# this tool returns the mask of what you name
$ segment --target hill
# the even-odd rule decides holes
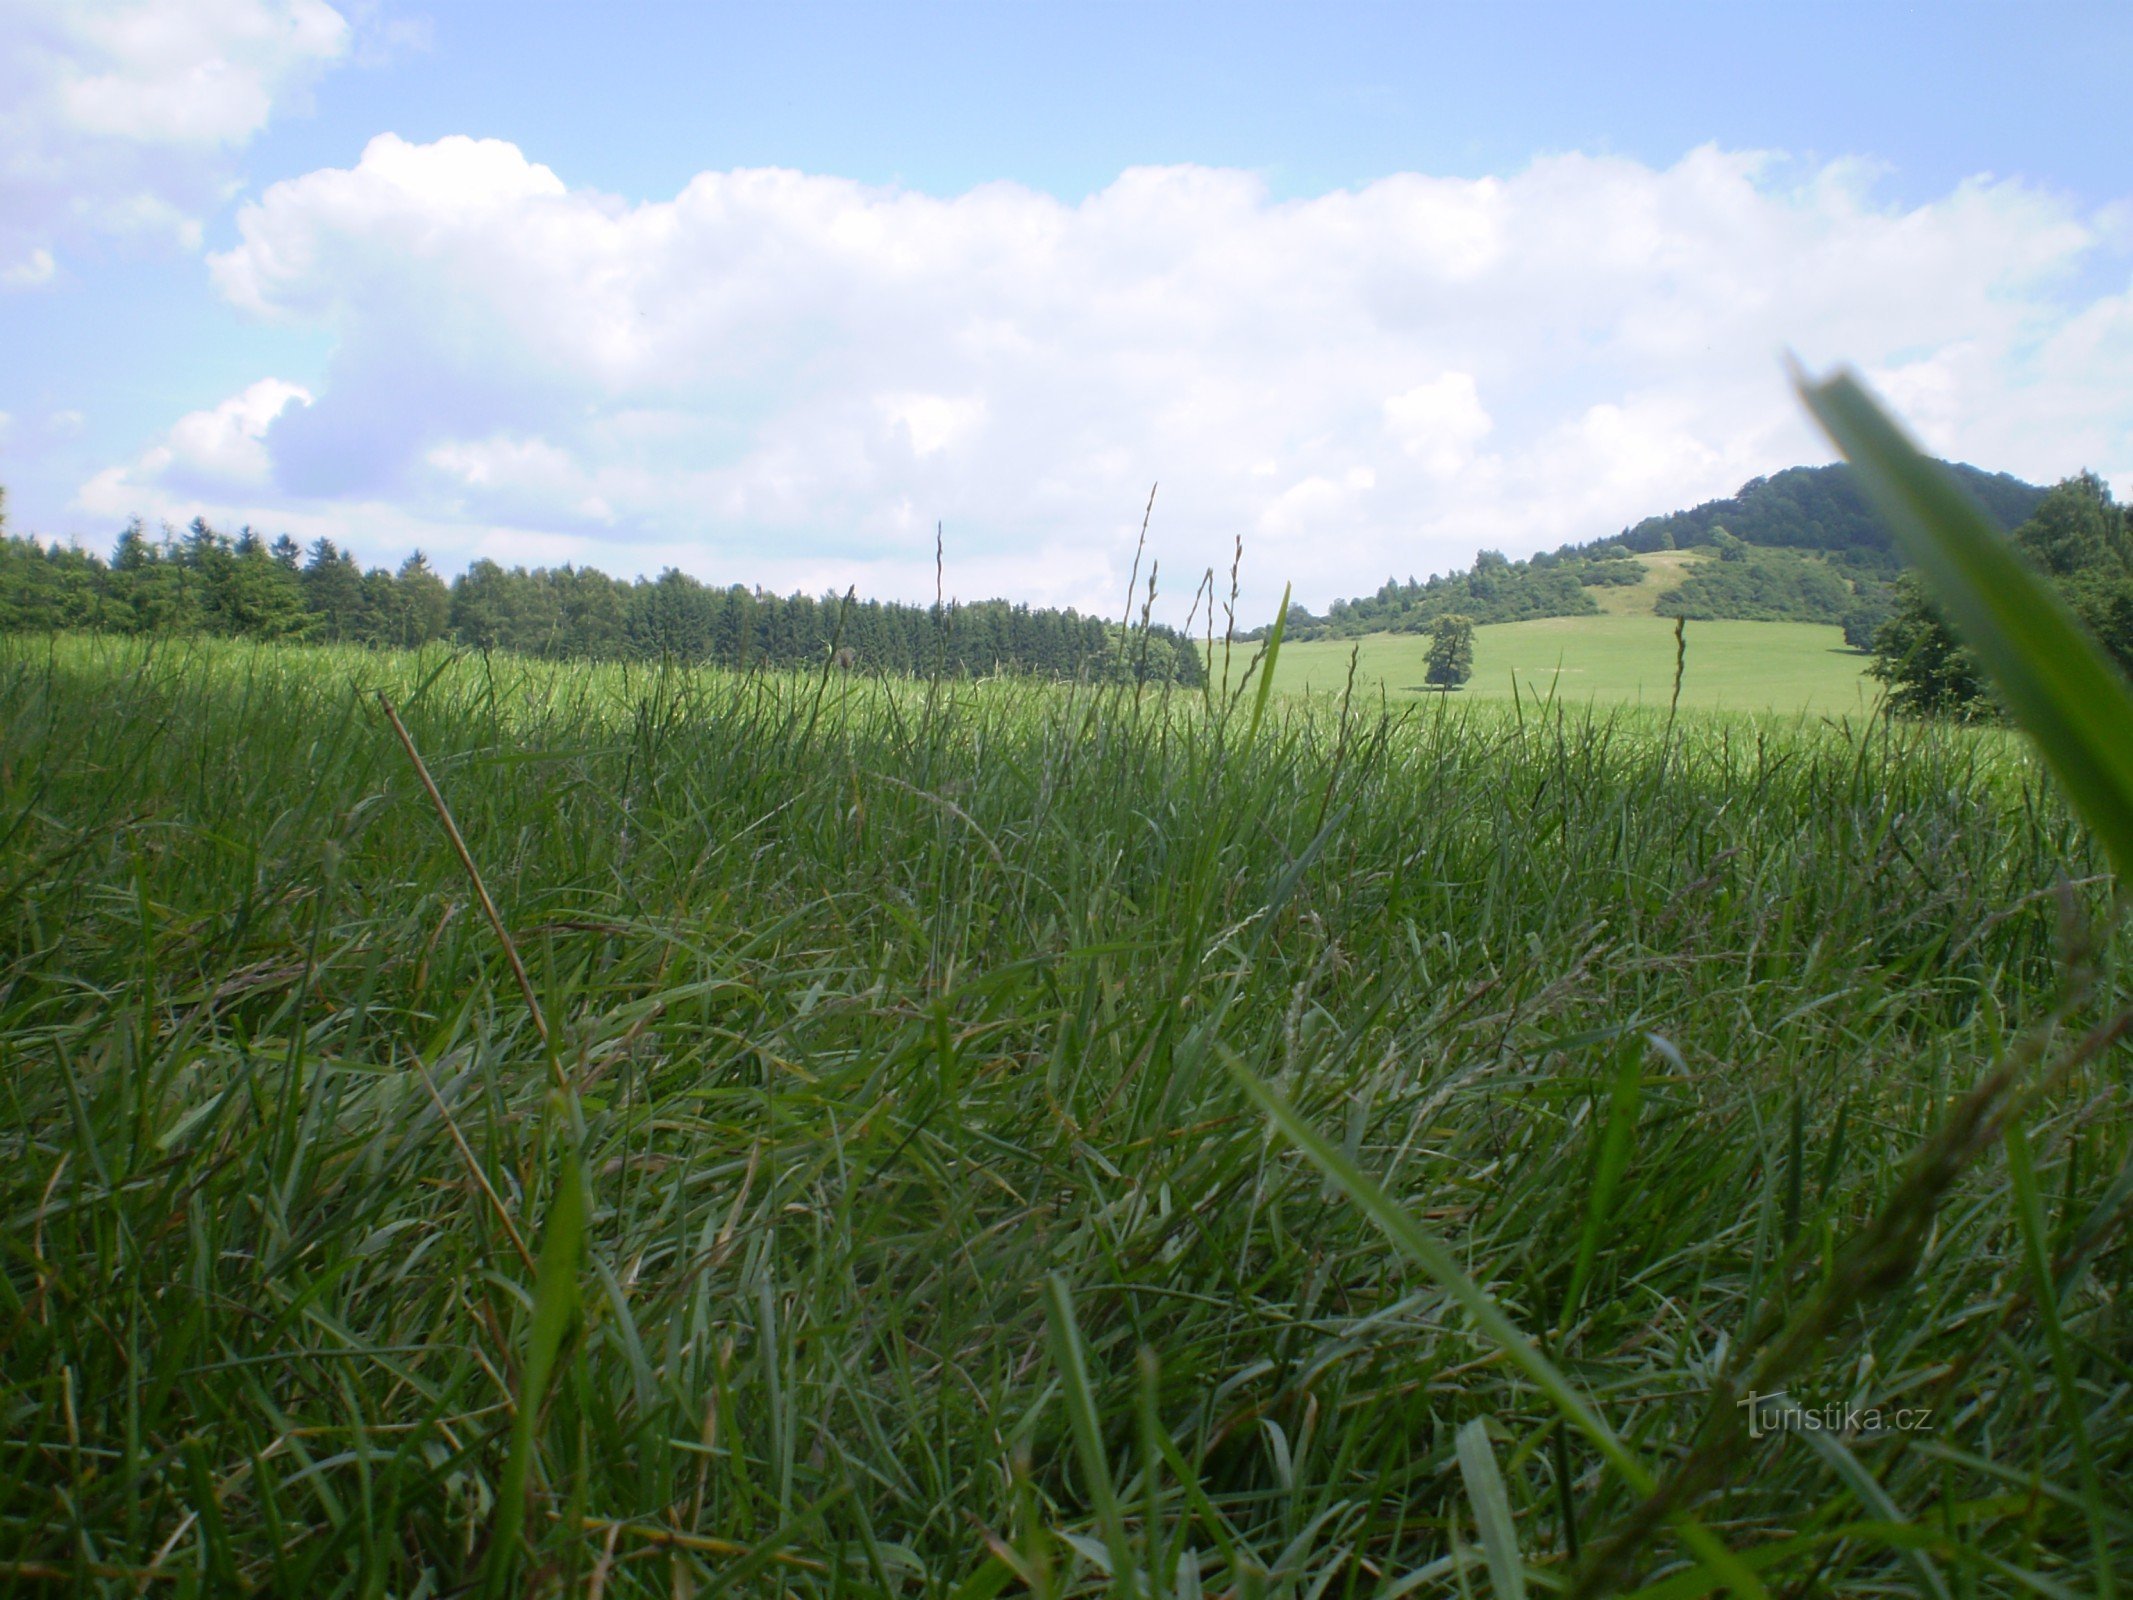
[[[1850,465],[1840,463],[1821,467],[1796,467],[1748,481],[1734,496],[1708,501],[1690,509],[1646,518],[1612,540],[1634,553],[1709,545],[1713,532],[1721,528],[1745,543],[1763,547],[1818,551],[1839,555],[1867,552],[1890,559],[1875,565],[1893,566],[1890,538],[1861,493]],[[1941,463],[2008,531],[2030,517],[2046,490],[2004,473],[1990,473],[1965,463]]]
[[[1388,581],[1372,596],[1334,601],[1323,617],[1292,608],[1289,629],[1300,640],[1428,631],[1439,616],[1458,612],[1481,624],[1634,612],[1712,620],[1793,621],[1841,626],[1850,642],[1864,648],[1893,605],[1886,587],[1899,568],[1887,534],[1863,498],[1847,464],[1796,468],[1751,480],[1732,496],[1645,519],[1609,537],[1514,561],[1495,551],[1481,551],[1468,571]],[[1990,473],[1964,463],[1942,463],[2005,530],[2011,530],[2031,516],[2046,490],[2003,473]],[[1725,565],[1701,569],[1678,587],[1653,593],[1648,558],[1676,551],[1703,551],[1719,557]],[[1604,598],[1620,589],[1650,596],[1650,602],[1623,607]]]

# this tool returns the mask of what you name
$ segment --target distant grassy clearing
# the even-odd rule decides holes
[[[1673,620],[1654,616],[1601,615],[1486,626],[1477,630],[1474,677],[1458,696],[1463,699],[1509,699],[1514,678],[1521,694],[1555,692],[1566,701],[1665,705],[1671,696],[1675,662]],[[1690,621],[1682,704],[1705,709],[1831,714],[1863,710],[1872,704],[1877,685],[1863,674],[1868,657],[1845,648],[1839,628],[1812,624],[1723,621]],[[1380,682],[1395,696],[1422,696],[1427,636],[1379,634],[1360,639],[1298,642],[1283,648],[1276,687],[1291,691],[1340,691],[1347,679],[1351,651],[1361,643],[1356,682],[1374,695]]]
[[[1609,615],[1651,615],[1660,596],[1678,587],[1694,567],[1710,559],[1707,551],[1653,551],[1636,557],[1645,573],[1642,583],[1623,587],[1601,586],[1590,590],[1602,612]]]

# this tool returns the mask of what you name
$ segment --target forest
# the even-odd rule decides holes
[[[819,665],[834,657],[859,670],[896,674],[1020,672],[1047,677],[1200,682],[1204,659],[1181,635],[1161,624],[1131,629],[1095,616],[993,600],[932,606],[712,586],[672,568],[651,579],[619,580],[591,567],[507,568],[484,558],[447,583],[417,550],[392,571],[363,567],[326,537],[304,551],[287,534],[269,541],[248,528],[228,536],[196,518],[185,533],[152,538],[137,519],[122,532],[109,562],[87,551],[4,534],[4,499],[0,499],[0,632],[78,631],[299,641],[409,649],[440,640],[477,650],[507,650],[545,659],[616,660],[665,658],[691,664],[788,667]]]

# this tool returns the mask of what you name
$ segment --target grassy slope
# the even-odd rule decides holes
[[[1278,699],[1255,748],[1196,709],[1003,683],[953,691],[797,680],[114,643],[0,649],[0,1555],[93,1591],[134,1594],[138,1569],[217,1591],[434,1593],[470,1575],[489,1533],[529,1325],[526,1261],[581,1137],[592,1191],[585,1311],[533,1433],[530,1593],[673,1594],[713,1581],[820,1596],[994,1594],[1006,1580],[987,1532],[1050,1564],[1040,1592],[1098,1593],[1090,1483],[1074,1460],[1040,1289],[1049,1271],[1071,1283],[1126,1543],[1157,1550],[1170,1592],[1361,1595],[1448,1592],[1455,1546],[1479,1560],[1453,1433],[1488,1419],[1526,1561],[1552,1576],[1631,1511],[1624,1486],[1475,1331],[1249,1110],[1222,1062],[1267,1074],[1431,1227],[1651,1462],[1674,1459],[1698,1428],[1712,1366],[1764,1313],[1875,1285],[1823,1266],[1885,1201],[1905,1155],[2058,987],[2049,886],[2090,859],[2018,749],[1996,733],[1684,722],[1668,748],[1650,715],[1533,717],[1457,700],[1389,724]],[[1779,1592],[1899,1592],[2021,1593],[2024,1578],[2092,1588],[2070,1431],[2024,1277],[2005,1164],[1993,1149],[1961,1178],[1909,1283],[1850,1311],[1787,1386],[1809,1403],[1933,1405],[1934,1433],[1851,1443],[1874,1500],[1796,1441],[1750,1442],[1729,1413],[1715,1519]],[[2129,1152],[2120,1060],[2077,1068],[2030,1127],[2060,1265]],[[2105,1481],[2133,1475],[2128,1250],[2111,1236],[2061,1305]],[[575,1097],[557,1096],[527,1009],[367,685],[397,694],[527,959]],[[1592,1174],[1625,1066],[1628,1175],[1600,1216]],[[1160,1361],[1145,1408],[1134,1399],[1140,1348]],[[1664,1538],[1631,1562],[1645,1576],[1679,1558]]]
[[[1661,595],[1679,586],[1683,578],[1697,565],[1710,558],[1704,551],[1664,551],[1639,555],[1635,559],[1644,567],[1644,578],[1639,584],[1631,586],[1597,586],[1591,591],[1603,614],[1652,616]]]
[[[1487,626],[1477,629],[1474,676],[1459,693],[1463,699],[1510,699],[1514,680],[1520,696],[1555,694],[1572,703],[1666,705],[1672,695],[1676,656],[1673,619],[1654,616],[1652,607],[1703,555],[1699,552],[1663,552],[1639,557],[1647,574],[1640,585],[1593,590],[1603,614]],[[1845,646],[1839,628],[1808,623],[1690,622],[1682,705],[1745,712],[1844,714],[1871,706],[1880,686],[1863,676],[1868,657]],[[1361,643],[1356,682],[1375,695],[1380,684],[1395,697],[1424,695],[1426,635],[1374,634],[1359,640],[1300,641],[1284,650],[1281,688],[1340,693],[1348,678],[1351,652]]]

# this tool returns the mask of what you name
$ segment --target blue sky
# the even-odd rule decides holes
[[[1256,599],[1292,578],[1313,604],[1403,574],[1589,537],[1821,451],[1783,392],[1778,352],[1861,362],[1937,448],[2040,478],[2088,466],[2133,485],[2133,175],[2126,162],[2133,9],[2123,5],[793,6],[340,5],[301,0],[62,6],[0,3],[0,472],[15,529],[105,545],[128,514],[327,533],[381,563],[422,542],[449,569],[477,555],[645,570],[672,563],[724,581],[930,594],[933,520],[944,520],[966,591],[1111,605],[1148,481],[1161,478],[1156,541],[1172,573],[1221,564],[1241,534]]]

